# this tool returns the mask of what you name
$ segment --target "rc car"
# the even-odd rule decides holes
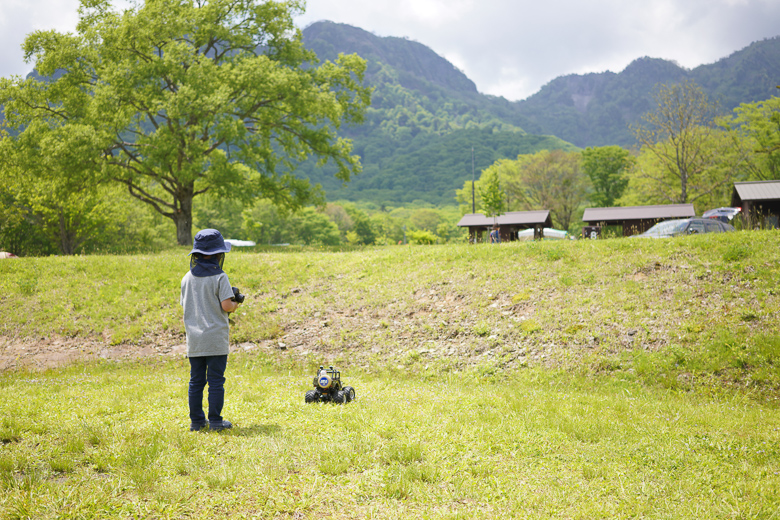
[[[314,390],[307,391],[305,395],[305,403],[322,402],[333,402],[339,404],[347,403],[355,399],[355,390],[350,386],[346,386],[342,387],[340,376],[340,371],[331,366],[327,369],[320,365],[318,372],[313,379]]]

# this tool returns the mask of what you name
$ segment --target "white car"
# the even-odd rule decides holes
[[[659,222],[643,233],[631,237],[667,238],[668,237],[704,233],[736,231],[734,227],[728,224],[713,219],[705,218],[688,218],[686,219],[678,219]]]
[[[556,240],[569,238],[569,235],[567,231],[559,230],[551,228],[544,228],[543,234],[543,238],[546,239]],[[518,240],[534,240],[534,228],[519,231],[517,237]]]

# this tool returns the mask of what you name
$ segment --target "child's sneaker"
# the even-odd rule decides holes
[[[223,430],[232,428],[233,424],[226,420],[223,420],[223,421],[215,423],[210,423],[210,429],[213,431],[221,431]]]

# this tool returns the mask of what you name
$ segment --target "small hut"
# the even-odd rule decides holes
[[[670,204],[668,205],[660,205],[624,207],[590,208],[585,209],[582,220],[587,223],[590,230],[597,229],[606,226],[621,226],[623,236],[629,236],[642,233],[660,221],[671,219],[695,217],[695,212],[693,204]]]
[[[767,229],[778,229],[778,215],[780,215],[780,180],[772,180],[770,181],[736,182],[734,184],[731,203],[732,207],[741,207],[742,218],[746,220],[750,227],[761,227]]]
[[[457,226],[469,228],[469,243],[478,243],[483,241],[483,233],[490,231],[494,226],[498,226],[501,241],[510,241],[517,240],[518,231],[529,229],[534,229],[534,238],[542,238],[544,227],[553,227],[549,210],[539,210],[535,211],[523,211],[509,212],[493,217],[487,217],[481,213],[463,215]]]

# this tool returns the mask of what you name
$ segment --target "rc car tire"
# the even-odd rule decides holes
[[[343,390],[344,393],[346,398],[346,402],[350,402],[354,400],[356,396],[355,391],[352,386],[345,386]]]
[[[339,391],[334,395],[333,399],[334,403],[341,404],[345,403],[346,401],[346,396],[344,391]]]
[[[306,392],[305,397],[305,402],[308,403],[316,402],[318,400],[317,396],[317,392],[315,390],[311,390]]]

